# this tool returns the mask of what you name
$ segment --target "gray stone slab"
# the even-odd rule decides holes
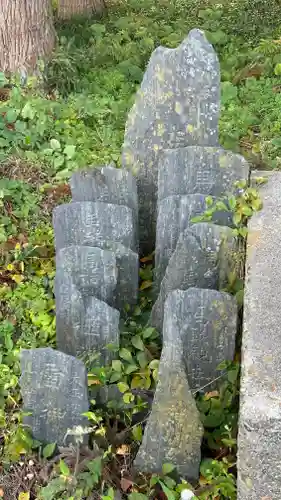
[[[221,373],[216,369],[220,363],[227,360],[232,362],[235,352],[235,345],[237,330],[237,317],[238,313],[236,299],[228,293],[198,288],[190,288],[186,291],[176,290],[169,294],[166,300],[163,327],[163,343],[175,344],[181,337],[183,348],[183,358],[185,363],[187,376],[190,388],[194,392],[208,385],[208,391],[217,388],[218,384],[215,380]]]
[[[161,153],[159,160],[160,167],[158,174],[158,196],[160,200],[173,195],[181,195],[199,193],[219,197],[227,192],[233,192],[234,183],[238,180],[248,179],[249,175],[249,166],[246,160],[242,156],[223,149],[218,147],[202,147],[196,146],[173,149],[167,149]]]
[[[88,427],[88,418],[82,417],[82,413],[87,412],[89,408],[87,386],[87,379],[86,370],[82,362],[61,352],[48,348],[21,350],[21,368],[22,374],[20,380],[21,390],[25,412],[31,412],[32,414],[24,417],[24,424],[30,427],[34,438],[45,443],[56,443],[61,446],[74,442],[72,436],[68,436],[64,441],[67,431],[77,426]]]
[[[140,471],[154,473],[161,472],[163,463],[171,463],[175,465],[179,474],[190,481],[198,480],[201,455],[201,442],[203,434],[203,430],[198,411],[187,380],[182,352],[182,344],[179,337],[178,342],[165,343],[162,351],[159,369],[159,377],[151,412],[146,425],[142,442],[133,465]]]
[[[154,249],[156,218],[158,163],[159,152],[165,148],[175,148],[192,145],[218,146],[218,129],[220,90],[220,72],[218,58],[214,50],[201,31],[195,29],[191,31],[186,39],[175,49],[170,49],[159,47],[153,52],[144,76],[143,81],[136,97],[136,101],[129,115],[126,127],[123,149],[123,166],[136,172],[139,198],[139,211],[140,247],[146,253]]]
[[[180,235],[175,251],[170,259],[163,279],[161,283],[160,291],[157,299],[152,309],[150,321],[153,326],[161,333],[164,314],[164,307],[165,301],[169,293],[176,289],[185,290],[191,287],[205,288],[210,289],[219,289],[223,287],[227,284],[227,276],[234,266],[232,256],[235,255],[236,245],[235,239],[230,228],[209,223],[198,223],[187,229]]]
[[[136,304],[138,298],[139,282],[139,255],[131,250],[123,246],[122,244],[113,242],[114,243],[106,243],[103,245],[103,249],[107,249],[114,253],[118,270],[117,283],[114,300],[114,306],[121,311],[122,311],[127,304],[132,305]]]
[[[132,173],[123,169],[119,169],[110,165],[88,169],[79,170],[73,174],[70,180],[70,184],[73,201],[97,201],[112,204],[123,205],[131,208],[137,217],[138,210],[137,188],[135,178]]]
[[[97,354],[98,356],[97,360],[101,367],[110,365],[114,355],[113,353],[105,347],[109,344],[119,345],[119,312],[104,302],[92,296],[88,297],[83,297],[73,284],[70,288],[67,283],[61,283],[57,294],[56,305],[56,330],[57,348],[61,351],[74,356],[89,356]]]
[[[196,216],[203,215],[206,210],[206,194],[193,194],[191,195],[180,195],[170,196],[160,201],[158,205],[157,228],[156,239],[155,262],[155,273],[156,289],[159,290],[160,285],[165,273],[166,268],[171,257],[176,247],[179,236],[183,231],[193,224],[191,219]],[[231,211],[216,211],[213,215],[211,221],[219,225],[233,227],[232,215]],[[214,204],[217,199],[214,196]]]
[[[238,500],[254,500],[263,499],[279,500],[281,496],[281,389],[281,339],[280,332],[281,318],[280,295],[281,271],[280,260],[281,236],[281,173],[275,172],[268,175],[268,183],[260,189],[264,205],[262,211],[253,216],[249,224],[249,234],[247,244],[246,275],[244,306],[244,324],[243,328],[239,426],[238,443]],[[259,177],[265,173],[259,172]]]
[[[56,207],[53,213],[53,223],[55,234],[55,245],[57,250],[73,245],[90,246],[102,247],[105,242],[118,242],[133,250],[137,250],[136,227],[132,210],[125,206],[104,203],[102,202],[75,202],[67,204],[63,204]]]
[[[115,255],[111,251],[89,246],[69,246],[69,247],[58,250],[56,256],[56,266],[57,270],[56,277],[56,286],[57,290],[56,297],[60,292],[60,285],[64,280],[64,275],[69,276],[71,281],[83,295],[94,296],[112,305],[116,292],[118,272]]]

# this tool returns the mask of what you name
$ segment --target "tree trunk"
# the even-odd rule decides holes
[[[106,9],[106,5],[105,0],[58,0],[58,18],[63,19],[68,19],[76,15],[91,15],[95,13],[100,14]]]
[[[35,69],[38,59],[48,56],[54,48],[55,40],[55,33],[51,5],[50,0],[0,0],[0,71],[9,72],[13,73],[18,71],[31,72]]]

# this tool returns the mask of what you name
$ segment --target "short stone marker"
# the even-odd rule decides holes
[[[165,320],[163,324],[163,342],[175,342],[178,337],[182,338],[183,354],[187,376],[190,388],[193,392],[208,385],[208,391],[218,387],[218,383],[209,384],[222,374],[216,369],[222,361],[232,361],[234,357],[237,328],[237,306],[236,299],[228,293],[198,288],[189,288],[187,291],[176,290],[169,294],[165,304]]]
[[[205,212],[207,208],[206,201],[206,195],[197,193],[189,195],[180,195],[170,196],[159,202],[158,207],[156,242],[155,259],[155,279],[156,289],[159,290],[160,285],[165,273],[168,264],[177,244],[179,236],[182,232],[193,224],[192,219],[198,216],[202,216]],[[220,225],[231,227],[233,226],[232,215],[231,211],[216,211],[212,216],[211,222]],[[213,196],[213,204],[217,199]]]
[[[183,355],[183,343],[177,333],[170,331],[163,346],[159,368],[159,378],[150,415],[147,422],[142,442],[134,462],[135,467],[139,470],[147,473],[161,472],[163,463],[171,463],[175,465],[179,474],[190,481],[198,480],[201,455],[201,442],[203,434],[203,430],[198,411],[187,380]],[[168,329],[170,324],[166,323],[165,329]]]
[[[137,187],[135,178],[132,173],[123,169],[119,169],[110,165],[97,168],[85,169],[77,171],[73,174],[70,180],[70,184],[73,202],[80,201],[102,202],[106,203],[126,206],[132,210],[137,218],[138,212]]]
[[[169,293],[177,289],[182,290],[186,290],[191,287],[213,289],[217,290],[222,287],[227,283],[227,276],[231,269],[232,262],[231,255],[235,251],[236,243],[230,228],[209,223],[198,223],[187,229],[179,236],[178,242],[175,250],[170,260],[160,287],[160,292],[152,310],[150,323],[160,332],[162,331],[162,326],[164,314],[164,307],[165,301]]]
[[[94,296],[112,305],[116,291],[118,272],[114,253],[109,251],[94,247],[84,246],[69,246],[69,247],[58,250],[56,256],[56,265],[57,269],[56,278],[56,287],[58,291],[56,295],[60,293],[59,286],[63,281],[65,276],[69,276],[72,282],[83,295]]]
[[[238,500],[279,500],[281,496],[281,379],[281,341],[280,332],[281,318],[280,295],[281,272],[280,259],[281,237],[281,172],[267,173],[258,171],[257,176],[268,175],[268,183],[260,188],[263,201],[263,209],[252,217],[248,225],[249,233],[247,241],[246,276],[244,304],[244,323],[243,332],[238,445]]]
[[[61,352],[48,348],[21,350],[21,374],[20,382],[25,412],[30,412],[32,414],[24,417],[24,424],[30,427],[33,437],[44,443],[56,443],[61,446],[74,442],[72,435],[65,437],[68,431],[77,426],[84,428],[88,427],[88,419],[81,415],[89,410],[86,369],[82,362]]]
[[[137,250],[136,231],[136,225],[134,221],[133,213],[131,209],[125,206],[110,204],[99,202],[74,202],[67,204],[63,204],[56,207],[53,213],[53,224],[55,232],[55,240],[56,250],[74,245],[101,247],[107,242],[118,242],[133,250]]]
[[[182,195],[200,193],[207,195],[219,197],[228,192],[233,192],[234,182],[241,180],[248,180],[249,174],[249,166],[247,161],[240,155],[235,154],[222,148],[216,147],[189,146],[188,147],[166,150],[162,151],[159,161],[161,166],[158,172],[158,197],[159,201],[173,195]]]
[[[127,122],[123,148],[123,167],[136,172],[139,201],[139,216],[140,246],[143,252],[147,254],[154,249],[156,221],[157,185],[158,177],[158,159],[161,149],[176,148],[192,145],[218,146],[218,129],[220,90],[220,71],[218,58],[213,48],[208,42],[201,31],[194,29],[189,34],[187,38],[175,49],[169,49],[159,46],[152,54],[134,105],[131,111]]]

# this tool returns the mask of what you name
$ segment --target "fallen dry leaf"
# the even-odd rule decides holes
[[[127,492],[129,488],[133,485],[133,482],[129,479],[122,477],[120,483],[122,491]]]

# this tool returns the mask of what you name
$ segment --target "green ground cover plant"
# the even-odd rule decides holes
[[[191,28],[203,28],[220,57],[222,86],[220,132],[221,145],[244,154],[255,168],[268,169],[279,168],[281,164],[281,117],[281,9],[278,1],[240,0],[219,4],[211,0],[160,0],[128,0],[112,5],[104,17],[97,19],[77,19],[57,27],[59,42],[51,61],[43,67],[41,81],[31,78],[23,89],[15,81],[8,100],[0,102],[0,427],[0,452],[3,471],[8,471],[12,460],[18,477],[22,477],[18,492],[22,500],[35,499],[36,484],[43,486],[40,499],[75,499],[87,497],[89,488],[97,487],[105,500],[113,498],[113,490],[117,487],[132,500],[150,498],[179,498],[181,489],[188,486],[177,481],[169,464],[159,477],[143,478],[120,477],[120,468],[132,456],[141,437],[142,427],[133,423],[134,411],[125,411],[117,418],[121,409],[111,405],[103,415],[92,402],[89,422],[102,443],[103,454],[86,457],[81,453],[78,460],[85,465],[78,471],[75,467],[77,456],[69,450],[58,455],[58,464],[53,458],[55,448],[45,448],[33,442],[22,426],[21,403],[19,388],[19,352],[21,348],[55,346],[55,307],[53,291],[54,267],[54,249],[51,216],[53,207],[69,199],[68,178],[76,168],[113,162],[120,166],[120,154],[126,118],[151,53],[157,45],[176,47]],[[200,499],[235,499],[235,465],[239,364],[238,356],[234,363],[225,365],[226,377],[218,393],[203,393],[198,396],[198,403],[205,426],[204,449],[200,481],[196,493]],[[151,390],[155,386],[160,348],[157,333],[144,328],[151,305],[152,259],[149,255],[141,264],[139,305],[124,324],[121,349],[114,364],[108,372],[89,363],[89,388],[114,379],[120,384],[126,403],[132,402],[135,410],[143,410],[143,401],[132,393],[134,389]],[[234,209],[243,205],[243,226],[239,225],[240,236],[246,236],[244,223],[253,209],[245,200],[232,200]],[[0,73],[0,91],[7,82],[4,75]],[[112,485],[108,479],[109,473],[115,478]],[[236,281],[232,278],[233,289],[237,292]],[[29,480],[23,479],[27,474],[34,474]]]

